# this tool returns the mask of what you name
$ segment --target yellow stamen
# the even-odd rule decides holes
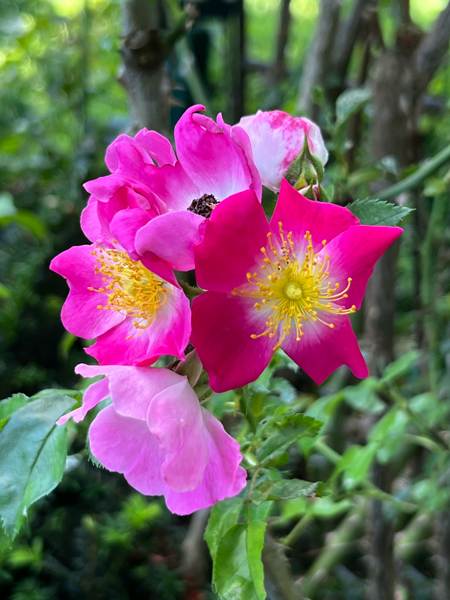
[[[95,274],[103,275],[102,281],[107,282],[105,286],[97,289],[89,286],[88,290],[104,293],[107,298],[107,304],[96,307],[105,310],[113,310],[133,319],[133,326],[142,333],[154,321],[157,311],[167,302],[167,294],[172,292],[169,284],[143,266],[140,262],[134,261],[124,252],[113,249],[106,249],[96,246],[92,253],[96,258]]]
[[[280,221],[279,225],[281,246],[276,247],[271,233],[268,234],[268,248],[260,248],[263,255],[259,273],[247,273],[248,285],[243,289],[236,288],[231,294],[246,297],[251,297],[260,300],[253,305],[259,311],[268,311],[268,317],[265,323],[266,328],[262,333],[250,335],[253,340],[263,336],[274,337],[278,334],[279,339],[273,350],[279,348],[286,337],[294,330],[298,342],[303,335],[303,321],[319,322],[333,329],[335,325],[327,320],[327,314],[340,315],[350,314],[356,312],[356,307],[344,308],[337,303],[347,298],[352,279],[348,277],[346,287],[341,292],[339,283],[329,282],[330,255],[315,253],[313,249],[311,232],[307,231],[304,237],[307,241],[305,257],[301,264],[296,256],[291,231],[286,237]],[[321,250],[325,249],[327,240],[323,240]],[[269,258],[269,252],[274,256]]]

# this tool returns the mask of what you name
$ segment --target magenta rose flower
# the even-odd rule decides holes
[[[332,204],[309,201],[283,180],[279,199],[272,218],[268,223],[261,205],[250,190],[230,197],[215,209],[207,225],[203,241],[195,250],[197,283],[207,291],[193,301],[192,341],[205,368],[209,373],[211,387],[218,393],[250,383],[257,378],[268,364],[275,350],[280,347],[319,385],[338,367],[345,364],[361,379],[369,374],[350,323],[349,314],[359,309],[375,262],[402,232],[399,227],[365,226],[347,209]]]
[[[104,379],[91,385],[85,393],[83,406],[60,418],[58,425],[73,417],[76,422],[82,420],[88,411],[105,398],[111,397],[112,404],[101,410],[91,425],[89,432],[90,449],[95,458],[108,470],[123,473],[130,485],[143,494],[155,496],[164,494],[168,509],[177,514],[184,515],[210,506],[223,499],[238,494],[246,485],[246,472],[240,465],[242,458],[238,443],[226,433],[222,425],[214,416],[201,406],[186,378],[167,369],[118,366],[99,366],[78,365],[76,372],[86,377],[106,375]]]
[[[198,112],[205,109],[199,104],[188,109],[176,124],[174,134],[178,159],[168,140],[154,131],[141,130],[134,138],[122,134],[108,147],[105,160],[111,175],[86,183],[85,188],[92,195],[82,217],[83,230],[92,243],[111,234],[111,229],[120,227],[122,219],[135,224],[136,248],[140,255],[155,256],[169,263],[178,270],[189,270],[193,268],[193,246],[201,241],[205,217],[218,202],[237,192],[252,189],[261,199],[261,180],[251,157],[250,141],[243,130],[233,132],[218,115],[218,123]]]
[[[308,141],[310,152],[318,158],[324,165],[327,161],[328,155],[319,127],[311,121],[305,118],[295,118],[282,111],[277,110],[264,112],[259,110],[255,115],[243,117],[238,124],[234,126],[233,130],[243,128],[250,138],[254,161],[261,177],[262,184],[275,192],[279,191],[282,179],[291,164],[302,151],[306,137]]]

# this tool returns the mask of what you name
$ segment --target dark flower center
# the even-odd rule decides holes
[[[194,199],[191,204],[187,210],[206,218],[209,218],[215,206],[219,203],[213,195],[209,194],[205,194],[200,198]]]

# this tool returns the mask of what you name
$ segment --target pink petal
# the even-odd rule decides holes
[[[140,228],[147,224],[152,217],[150,213],[140,208],[131,208],[118,212],[111,221],[111,235],[127,252],[133,260],[139,260],[139,255],[136,251],[135,242],[136,234]]]
[[[349,229],[337,237],[322,251],[322,256],[325,252],[330,256],[329,281],[333,283],[340,283],[341,291],[346,287],[348,277],[353,278],[348,293],[348,298],[341,304],[349,308],[354,304],[359,310],[365,292],[368,280],[373,271],[373,266],[390,245],[400,236],[403,231],[400,227],[392,227],[360,225]]]
[[[250,139],[245,130],[239,127],[233,127],[225,123],[223,119],[221,112],[217,117],[217,122],[224,134],[242,149],[247,162],[247,164],[252,176],[252,183],[251,187],[260,201],[262,197],[262,190],[261,177],[253,159],[253,153]]]
[[[95,344],[85,349],[87,353],[95,358],[102,364],[134,365],[143,366],[153,363],[160,356],[166,354],[177,357],[184,360],[184,351],[189,342],[190,330],[190,310],[189,301],[183,292],[175,287],[171,287],[171,291],[167,296],[167,302],[158,310],[152,323],[145,329],[136,329],[133,324],[133,319],[128,317],[121,323],[100,336]]]
[[[59,419],[56,424],[59,425],[63,424],[71,418],[77,423],[83,420],[88,412],[103,400],[110,396],[108,377],[92,384],[84,393],[82,406],[68,413]]]
[[[113,174],[111,175],[105,176],[89,181],[84,184],[84,187],[88,193],[96,197],[100,201],[104,202],[110,199],[123,187],[131,187],[139,193],[145,196],[149,190],[146,186],[139,182],[133,181],[121,174]]]
[[[263,258],[261,247],[267,246],[267,235],[269,228],[264,212],[253,191],[249,190],[231,196],[215,207],[206,226],[203,242],[194,249],[197,281],[200,287],[210,290],[224,292],[230,292],[236,287],[247,281],[247,273],[253,270],[255,265],[261,263]]]
[[[168,486],[175,491],[182,492],[191,490],[198,486],[202,480],[204,471],[209,459],[208,440],[207,433],[204,426],[200,404],[195,393],[188,382],[186,377],[180,382],[165,389],[154,397],[149,408],[147,420],[149,429],[158,439],[160,446],[166,455],[166,459],[162,466],[162,474]]]
[[[99,368],[107,372],[110,383],[110,390],[116,412],[121,415],[146,421],[150,403],[154,397],[165,390],[183,381],[182,377],[176,373],[166,368],[121,366],[112,365]]]
[[[198,114],[197,111],[204,110],[203,106],[197,105],[187,109],[176,125],[174,133],[178,158],[189,176],[201,192],[196,198],[200,197],[204,194],[213,194],[217,200],[221,200],[231,195],[252,188],[252,173],[244,152],[229,136],[224,135],[214,121],[203,115]]]
[[[119,144],[123,147],[130,146],[135,148],[141,156],[141,160],[146,164],[152,165],[156,162],[160,166],[167,164],[173,165],[177,161],[169,140],[155,131],[150,131],[143,129],[136,134],[135,139],[124,134],[120,135],[108,148],[106,153],[105,162],[112,173],[124,170],[124,166],[121,162],[119,153],[117,151]]]
[[[121,173],[134,182],[139,181],[147,187],[165,203],[168,209],[175,210],[183,210],[189,207],[193,199],[201,197],[203,193],[201,193],[196,185],[191,179],[179,161],[173,166],[169,164],[161,167],[154,165],[144,163],[138,149],[130,145],[118,144],[116,149],[120,162]]]
[[[174,513],[182,515],[189,514],[197,510],[211,506],[217,502],[237,494],[246,486],[246,470],[239,466],[242,459],[238,443],[226,433],[221,423],[206,410],[202,408],[202,413],[207,432],[209,451],[209,461],[200,484],[195,490],[180,493],[168,488],[165,495],[168,508]]]
[[[165,485],[161,475],[161,466],[164,456],[159,447],[156,437],[150,433],[145,421],[121,416],[114,410],[114,406],[110,405],[101,411],[97,416],[90,427],[89,434],[90,449],[95,458],[107,469],[114,472],[124,473],[127,481],[141,493],[149,495],[161,495],[164,491]]]
[[[140,260],[145,267],[153,273],[157,275],[174,286],[180,288],[180,286],[174,274],[173,269],[167,262],[161,259],[152,252],[146,252],[144,255],[140,256]]]
[[[264,323],[261,323],[261,315],[253,308],[254,300],[213,292],[206,292],[194,299],[192,307],[192,333],[191,340],[205,368],[210,376],[210,387],[217,392],[224,392],[247,384],[257,379],[270,362],[276,341],[265,336],[252,340],[251,335],[264,331]]]
[[[345,315],[332,315],[321,310],[318,316],[327,322],[335,324],[333,329],[318,321],[314,323],[310,321],[305,323],[301,340],[297,342],[294,334],[287,336],[281,346],[288,356],[301,368],[319,385],[334,371],[342,365],[347,365],[357,378],[363,378],[369,375],[367,367],[358,345],[356,337],[352,329],[349,317]]]
[[[259,112],[255,115],[243,117],[233,129],[243,128],[250,138],[254,161],[259,171],[263,185],[276,192],[280,189],[281,181],[290,165],[300,153],[304,144],[305,135],[307,136],[310,149],[325,165],[328,155],[320,131],[317,125],[305,118],[295,118],[284,112],[278,111]]]
[[[60,254],[51,261],[50,269],[66,278],[69,286],[70,291],[61,313],[61,318],[65,328],[73,334],[87,339],[91,339],[105,332],[123,321],[125,317],[116,311],[99,309],[98,305],[105,305],[105,294],[88,290],[89,286],[98,289],[104,286],[101,274],[95,275],[95,258],[92,254],[93,246],[75,246]]]
[[[97,212],[97,207],[98,203],[97,199],[91,196],[86,207],[82,212],[81,217],[81,228],[86,237],[92,242],[94,243],[101,238],[102,229]]]
[[[205,219],[200,216],[189,211],[179,211],[166,214],[156,218],[140,229],[136,237],[136,249],[142,256],[149,250],[171,265],[175,270],[186,271],[194,269],[194,248],[202,241]]]
[[[283,179],[278,201],[270,223],[272,231],[279,237],[279,223],[281,222],[285,237],[292,231],[292,240],[294,244],[294,250],[298,259],[302,260],[308,243],[304,236],[307,231],[311,232],[313,248],[315,252],[322,248],[322,240],[329,242],[351,226],[358,225],[359,221],[348,209],[332,204],[308,200],[292,187],[287,181]]]
[[[171,144],[169,140],[157,132],[155,131],[148,131],[145,127],[135,135],[135,142],[142,147],[157,164],[159,167],[168,164],[173,166],[177,160]]]

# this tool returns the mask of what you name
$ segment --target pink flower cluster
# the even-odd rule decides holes
[[[86,377],[104,375],[86,391],[83,405],[59,421],[80,420],[103,399],[111,397],[112,403],[99,412],[90,429],[90,447],[95,457],[109,470],[123,473],[130,484],[146,495],[164,495],[170,510],[184,515],[241,492],[246,478],[238,446],[215,417],[202,407],[186,378],[168,369],[150,366],[164,354],[183,360],[190,341],[209,375],[210,387],[219,393],[253,382],[267,366],[275,350],[281,348],[320,385],[340,365],[348,365],[357,377],[367,377],[367,370],[348,316],[360,307],[366,286],[376,260],[401,233],[400,228],[363,226],[348,209],[331,204],[307,200],[282,177],[308,141],[309,151],[325,164],[328,156],[318,127],[307,119],[293,118],[281,111],[259,112],[229,127],[219,114],[217,122],[202,114],[202,105],[187,109],[175,128],[176,155],[169,141],[157,132],[142,130],[133,138],[122,134],[108,148],[105,160],[111,174],[84,185],[91,195],[81,218],[81,227],[91,244],[69,248],[53,260],[50,268],[67,279],[70,290],[62,311],[62,323],[72,334],[97,341],[86,350],[101,366],[78,365],[77,372]],[[191,305],[174,272],[194,269],[199,288]],[[280,194],[272,219],[268,222],[261,204],[262,185]]]

